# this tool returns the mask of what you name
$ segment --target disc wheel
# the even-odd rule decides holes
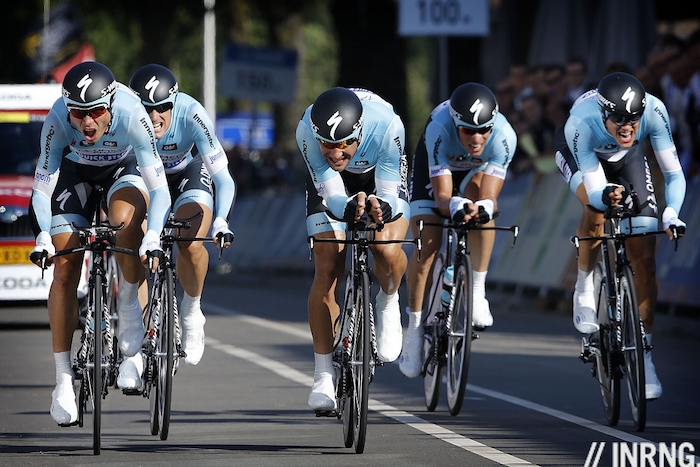
[[[423,344],[423,357],[424,373],[423,377],[425,402],[428,411],[433,412],[438,404],[440,393],[440,387],[443,369],[443,359],[439,351],[444,333],[442,328],[444,324],[442,320],[436,317],[442,310],[441,296],[442,290],[444,257],[442,253],[436,255],[430,275],[431,285],[425,299],[424,309],[427,313],[424,324],[425,328]]]
[[[160,348],[158,354],[157,376],[158,414],[161,440],[166,440],[168,436],[172,401],[172,385],[174,370],[174,344],[175,332],[174,328],[175,290],[174,275],[172,269],[166,268],[164,272],[165,279],[162,284],[161,293],[162,312],[161,317],[161,329],[159,342]]]
[[[102,398],[103,376],[102,358],[103,350],[103,341],[102,337],[103,329],[103,322],[102,318],[106,305],[103,294],[103,277],[98,274],[94,276],[93,299],[93,317],[94,329],[92,351],[92,363],[90,372],[90,389],[92,397],[93,413],[93,453],[98,456],[101,451],[101,404]]]
[[[608,285],[604,268],[602,263],[598,263],[595,268],[594,273],[595,295],[597,299],[597,312],[599,324],[598,338],[599,342],[599,352],[596,356],[596,376],[600,385],[601,399],[606,418],[610,426],[616,426],[619,420],[620,408],[620,374],[616,355],[614,349],[616,339],[610,315],[607,293]]]
[[[462,256],[456,267],[454,298],[454,304],[452,312],[448,319],[447,359],[446,364],[446,388],[447,402],[450,413],[454,416],[458,415],[462,407],[467,381],[471,350],[472,334],[472,309],[473,305],[472,294],[472,268],[469,256]]]
[[[642,322],[639,315],[631,268],[626,266],[620,279],[620,299],[622,303],[622,333],[625,373],[627,381],[628,394],[633,421],[637,431],[643,431],[646,423],[646,404],[644,358],[644,351],[642,335]]]
[[[351,356],[352,354],[352,372],[353,376],[352,393],[354,433],[354,449],[357,454],[364,452],[367,428],[368,408],[372,350],[370,322],[370,285],[368,273],[364,272],[359,278],[360,282],[356,300],[359,316],[355,323],[354,329]]]

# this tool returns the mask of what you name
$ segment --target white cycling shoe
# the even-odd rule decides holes
[[[575,289],[573,297],[573,321],[576,328],[580,333],[587,334],[598,332],[599,326],[596,309],[596,305],[593,291],[587,292],[580,292]]]
[[[391,296],[386,295],[380,288],[376,298],[376,311],[375,315],[376,319],[377,349],[378,357],[385,362],[394,362],[399,356],[401,351],[403,335],[399,305],[399,296],[397,291]]]
[[[73,385],[73,377],[66,376],[61,383],[57,383],[52,393],[52,401],[50,409],[50,413],[53,419],[60,425],[69,425],[75,423],[78,418],[78,412]]]
[[[118,341],[119,339],[119,347],[124,356],[131,357],[135,355],[141,350],[145,334],[145,330],[142,317],[142,310],[138,300],[126,307],[118,300],[119,332]]]
[[[644,351],[644,364],[646,384],[645,387],[646,400],[654,400],[659,398],[663,394],[662,386],[657,376],[654,364],[652,361],[651,351]]]
[[[207,320],[199,309],[182,318],[182,338],[184,350],[186,354],[185,363],[192,365],[197,365],[201,359],[203,355],[205,347],[205,339],[204,326]]]
[[[142,384],[141,375],[143,371],[144,362],[140,351],[136,356],[125,358],[122,362],[119,367],[117,382],[117,386],[122,389],[133,390],[140,389]]]
[[[310,408],[314,410],[329,411],[336,410],[335,383],[334,385],[333,376],[329,373],[323,372],[317,377],[315,377],[311,392],[308,399],[308,404]]]
[[[473,326],[479,328],[485,328],[493,325],[494,320],[490,310],[489,302],[484,296],[473,296],[473,314],[472,318]]]
[[[422,357],[424,334],[423,326],[418,326],[418,328],[408,328],[407,333],[399,359],[399,367],[401,372],[407,377],[412,378],[419,376],[422,371]]]

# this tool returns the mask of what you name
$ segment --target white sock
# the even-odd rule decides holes
[[[183,297],[180,308],[181,315],[186,318],[195,310],[201,310],[201,295],[196,297],[189,296],[186,292],[183,295]]]
[[[55,352],[54,355],[56,371],[56,383],[63,383],[68,378],[72,379],[74,375],[70,361],[70,351],[66,351],[62,352]]]
[[[592,292],[594,287],[593,278],[593,271],[588,272],[578,269],[577,276],[577,280],[575,285],[575,289],[579,292]]]
[[[132,284],[124,280],[118,293],[118,297],[121,302],[126,305],[130,305],[138,300],[138,295],[139,283]]]
[[[408,320],[408,330],[414,330],[419,328],[421,324],[422,318],[422,311],[412,312],[408,306],[405,310],[408,315],[409,319]]]
[[[480,272],[475,270],[473,272],[473,292],[474,296],[481,297],[485,297],[485,283],[487,271]]]
[[[314,376],[314,380],[320,377],[322,373],[326,373],[332,375],[334,374],[334,371],[332,357],[332,353],[326,354],[319,354],[314,352],[315,367]]]
[[[652,335],[651,333],[647,333],[645,334],[646,340],[646,346],[647,344],[650,348],[652,345]]]

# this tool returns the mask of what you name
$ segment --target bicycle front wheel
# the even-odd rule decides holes
[[[456,266],[456,270],[453,295],[454,299],[452,311],[448,319],[447,361],[446,365],[447,379],[446,390],[448,407],[451,415],[455,416],[459,414],[462,406],[465,392],[470,359],[472,336],[472,306],[473,302],[472,295],[473,286],[472,281],[472,266],[469,256],[465,255],[460,258]]]
[[[594,270],[595,296],[597,300],[597,313],[599,324],[599,331],[597,335],[599,352],[596,353],[595,369],[597,378],[599,382],[603,409],[610,426],[616,426],[619,420],[620,408],[620,374],[615,353],[615,342],[616,338],[613,326],[608,300],[608,283],[603,263],[598,263]]]
[[[103,348],[103,318],[106,305],[103,293],[103,277],[99,274],[94,275],[94,287],[92,291],[93,297],[93,319],[94,327],[93,356],[92,368],[90,372],[91,380],[91,389],[93,405],[93,451],[95,455],[99,455],[101,451],[101,409],[103,378],[102,358]]]
[[[444,256],[439,252],[433,263],[430,276],[431,280],[431,286],[425,299],[424,308],[426,315],[424,324],[425,328],[423,344],[423,351],[424,373],[423,377],[425,402],[428,411],[434,411],[439,401],[440,389],[444,363],[443,358],[440,354],[442,334],[442,319],[437,317],[438,313],[442,313],[441,292],[442,292]]]
[[[158,414],[161,440],[166,440],[168,436],[171,411],[172,395],[172,385],[174,369],[174,347],[175,331],[174,326],[176,301],[174,271],[166,267],[163,271],[163,280],[161,284],[160,296],[162,305],[161,312],[161,322],[158,357],[158,376],[157,381],[158,391]]]
[[[363,453],[366,438],[370,379],[372,350],[370,319],[370,287],[369,276],[367,272],[362,272],[360,278],[359,289],[356,298],[357,317],[354,328],[351,354],[352,376],[352,398],[354,421],[354,443],[355,453]]]
[[[624,353],[624,363],[627,380],[628,393],[633,420],[636,430],[640,432],[644,430],[646,421],[646,397],[645,390],[644,351],[642,335],[642,322],[638,310],[636,292],[634,287],[632,270],[629,266],[625,266],[620,281],[620,295],[622,315],[622,349]]]

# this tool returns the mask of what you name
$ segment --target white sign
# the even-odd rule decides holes
[[[295,96],[297,55],[296,51],[278,48],[261,48],[228,43],[220,75],[219,84],[221,94],[229,97],[279,103],[293,101]]]
[[[489,17],[488,0],[399,0],[399,35],[404,36],[428,36],[432,35],[447,36],[486,36],[489,32]]]

